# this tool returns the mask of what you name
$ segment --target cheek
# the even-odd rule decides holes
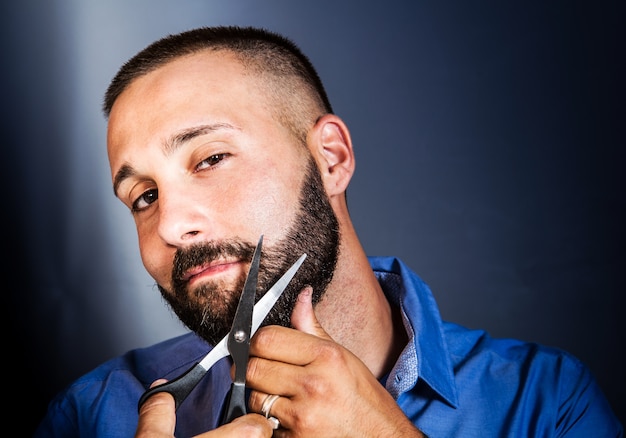
[[[271,241],[273,236],[278,236],[282,237],[287,230],[292,224],[298,210],[301,175],[291,175],[285,178],[280,178],[275,174],[268,174],[262,184],[258,184],[256,188],[250,191],[250,196],[247,202],[248,212],[248,216],[260,226],[259,233],[266,234]]]
[[[148,231],[144,229],[138,228],[138,241],[141,259],[146,270],[155,281],[162,286],[169,287],[173,259],[175,250],[162,245],[157,233]]]

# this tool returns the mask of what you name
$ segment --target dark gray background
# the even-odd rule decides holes
[[[5,287],[9,330],[5,349],[12,367],[4,378],[22,383],[22,389],[10,393],[27,429],[37,422],[51,396],[69,382],[108,358],[184,331],[165,307],[139,262],[133,218],[112,195],[105,152],[105,124],[99,108],[104,90],[120,64],[157,37],[202,25],[231,24],[264,26],[295,39],[318,67],[336,111],[350,126],[357,155],[357,171],[348,194],[354,221],[369,255],[399,255],[432,287],[444,318],[475,328],[485,328],[497,337],[514,337],[568,349],[590,366],[623,422],[626,418],[626,387],[622,361],[625,346],[624,287],[626,197],[624,192],[625,12],[623,2],[522,2],[296,1],[40,1],[2,2],[2,71],[3,213],[5,236]]]

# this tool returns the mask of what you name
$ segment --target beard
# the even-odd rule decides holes
[[[314,160],[310,156],[304,181],[300,191],[298,212],[286,235],[275,244],[262,249],[256,296],[257,301],[289,268],[305,252],[307,256],[300,268],[264,321],[263,325],[279,325],[290,327],[291,314],[301,290],[308,285],[313,288],[312,300],[314,305],[320,301],[333,276],[339,253],[339,231],[338,222],[323,187],[320,174]],[[158,285],[163,297],[182,323],[212,345],[216,344],[229,332],[245,280],[245,276],[240,277],[235,284],[219,281],[205,283],[190,291],[187,281],[182,279],[185,272],[192,268],[223,258],[251,260],[257,242],[246,242],[235,238],[219,241],[205,242],[177,250],[174,258],[172,276],[172,292]]]

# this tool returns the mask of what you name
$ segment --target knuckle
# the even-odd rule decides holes
[[[259,372],[259,359],[255,357],[250,357],[249,360],[247,369],[246,374],[246,379],[252,381],[258,376]]]
[[[277,327],[269,327],[263,327],[258,330],[252,339],[251,348],[254,352],[258,352],[265,351],[271,347],[275,341],[277,334]]]
[[[254,411],[259,411],[260,409],[261,403],[260,399],[261,395],[258,391],[252,390],[251,392],[250,390],[250,395],[248,401],[249,407]]]
[[[305,431],[312,430],[316,423],[316,417],[315,413],[311,410],[303,409],[299,410],[290,412],[291,416],[291,420],[293,424],[293,430]]]
[[[305,397],[311,398],[326,397],[332,389],[332,386],[327,378],[318,374],[308,374],[305,379],[301,382],[301,386],[304,393]]]
[[[347,361],[343,348],[334,342],[324,342],[320,344],[318,352],[318,357],[325,362],[332,364],[333,367],[342,367],[346,365]]]

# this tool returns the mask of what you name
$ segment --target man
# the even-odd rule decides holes
[[[193,333],[118,357],[80,378],[54,400],[37,436],[284,436],[317,437],[332,436],[379,437],[446,436],[620,436],[624,433],[589,371],[571,355],[558,350],[512,340],[494,340],[486,334],[442,321],[428,287],[397,258],[367,258],[352,224],[344,195],[356,165],[349,130],[333,111],[314,68],[294,44],[279,35],[253,28],[218,27],[198,29],[158,40],[123,65],[106,92],[104,108],[108,121],[107,145],[115,195],[131,210],[136,223],[142,260],[166,301]],[[169,393],[156,393],[137,411],[138,398],[152,384],[176,378],[204,356],[210,347],[228,332],[255,244],[261,234],[265,237],[258,291],[264,291],[304,252],[308,258],[252,342],[247,378],[249,414],[218,428],[221,411],[231,380],[230,362],[222,361],[212,368],[177,410]]]

